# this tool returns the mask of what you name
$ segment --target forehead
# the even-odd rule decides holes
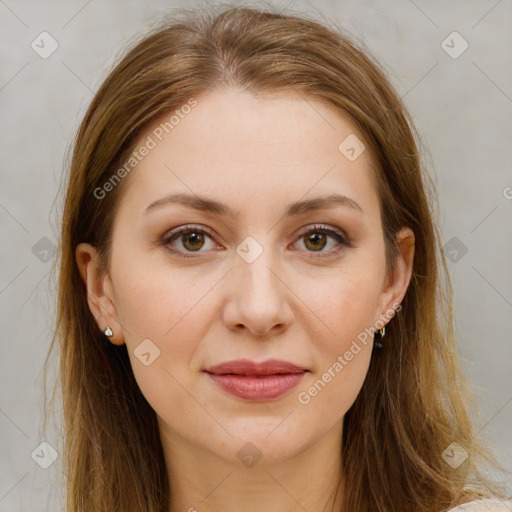
[[[348,115],[344,115],[326,102],[294,91],[257,97],[245,91],[229,88],[216,90],[195,98],[196,106],[164,115],[149,125],[135,145],[135,150],[149,140],[151,148],[130,173],[124,200],[130,204],[131,209],[141,213],[149,203],[167,194],[184,192],[217,198],[239,212],[251,205],[268,208],[271,204],[289,204],[290,200],[336,192],[353,198],[371,215],[376,213],[378,197],[373,183],[370,154],[366,149],[355,159],[347,159],[345,141],[362,141],[362,137]]]

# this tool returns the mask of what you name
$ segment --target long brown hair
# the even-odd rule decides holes
[[[127,180],[123,180],[108,194],[108,200],[97,200],[93,192],[104,185],[127,158],[146,126],[165,113],[170,113],[215,87],[233,86],[258,94],[293,90],[306,97],[322,99],[352,118],[374,156],[374,172],[380,203],[388,269],[392,270],[397,252],[393,235],[405,225],[415,232],[416,244],[412,278],[400,311],[386,327],[385,350],[373,356],[362,389],[344,419],[343,436],[344,512],[440,511],[480,495],[504,496],[500,487],[482,474],[480,465],[484,462],[503,469],[475,436],[469,404],[477,411],[476,401],[462,372],[455,348],[452,315],[452,287],[438,233],[435,186],[420,155],[421,140],[400,97],[362,43],[320,21],[290,13],[281,13],[269,6],[264,8],[224,6],[179,11],[135,42],[101,85],[86,113],[76,136],[67,182],[59,247],[59,276],[56,327],[49,354],[58,338],[64,422],[63,468],[67,487],[67,510],[75,512],[168,512],[170,491],[155,414],[137,386],[125,346],[115,347],[107,342],[92,316],[75,258],[75,249],[80,242],[90,242],[98,249],[103,266],[108,272],[113,220]],[[453,441],[469,454],[465,462],[453,469],[441,455]]]

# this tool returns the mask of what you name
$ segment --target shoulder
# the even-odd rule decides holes
[[[512,500],[507,500],[505,501],[494,498],[490,498],[486,499],[481,499],[465,503],[449,510],[449,512],[512,512]]]

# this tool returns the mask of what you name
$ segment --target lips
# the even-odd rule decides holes
[[[309,370],[305,368],[286,361],[271,359],[258,364],[248,360],[229,361],[209,368],[205,371],[212,380],[224,391],[239,398],[252,401],[263,401],[277,398],[294,388]]]
[[[261,363],[257,363],[249,360],[238,360],[226,362],[212,367],[205,370],[208,373],[219,375],[223,375],[230,374],[235,375],[256,376],[286,374],[295,374],[307,371],[307,369],[286,361],[274,359],[270,359]]]

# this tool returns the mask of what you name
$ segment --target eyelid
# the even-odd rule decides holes
[[[192,231],[196,230],[202,232],[204,232],[209,235],[213,239],[217,238],[213,231],[209,228],[200,224],[187,224],[178,227],[174,229],[168,234],[164,235],[164,239],[168,240],[184,232]]]
[[[338,235],[342,238],[348,243],[350,240],[347,234],[342,230],[331,225],[325,224],[314,223],[314,224],[306,226],[300,230],[299,229],[298,236],[300,237],[311,231],[320,231],[330,233],[334,233]]]

